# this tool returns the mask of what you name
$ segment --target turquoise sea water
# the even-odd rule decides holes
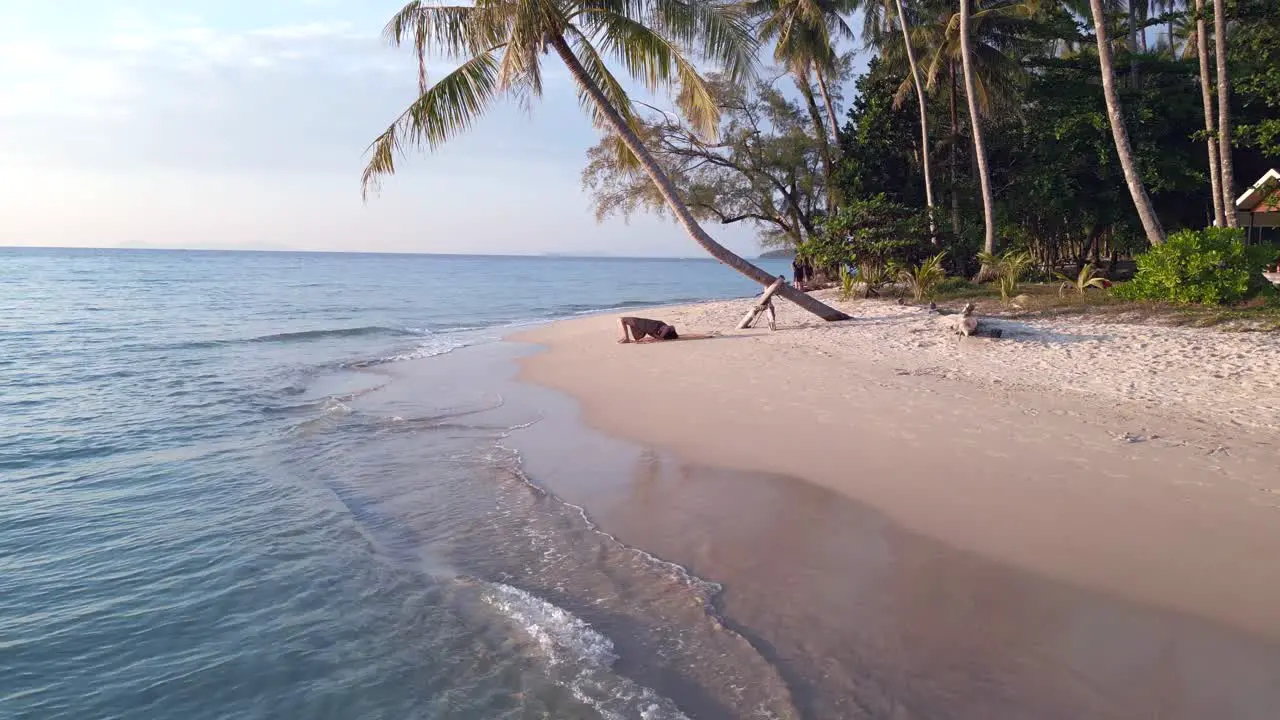
[[[699,581],[595,533],[582,514],[529,486],[502,440],[514,428],[536,419],[536,408],[516,408],[487,386],[484,348],[515,326],[598,310],[752,294],[758,288],[714,262],[214,252],[0,249],[0,716],[8,718],[341,718],[676,717],[693,712],[657,656],[703,631],[699,617],[675,612],[706,594]]]

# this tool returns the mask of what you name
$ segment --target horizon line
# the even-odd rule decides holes
[[[593,254],[587,253],[547,251],[539,253],[510,253],[405,251],[351,250],[312,250],[285,248],[239,248],[111,246],[37,245],[33,246],[0,244],[0,250],[62,250],[85,251],[245,253],[278,253],[413,256],[513,258],[652,260],[703,260],[721,262],[712,256]],[[761,259],[759,254],[744,259]]]

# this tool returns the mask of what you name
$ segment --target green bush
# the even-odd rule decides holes
[[[1221,304],[1235,303],[1261,293],[1267,284],[1261,273],[1268,258],[1275,254],[1274,248],[1263,246],[1248,247],[1243,243],[1244,233],[1238,229],[1209,227],[1199,231],[1185,230],[1170,235],[1165,243],[1137,256],[1138,271],[1133,280],[1115,288],[1113,292],[1120,298],[1167,301],[1176,303]]]
[[[876,266],[886,269],[891,263],[914,264],[937,252],[936,247],[930,252],[926,216],[920,211],[891,201],[881,194],[867,199],[852,201],[843,206],[836,215],[826,220],[823,231],[800,246],[799,253],[817,266],[834,274],[842,267]]]

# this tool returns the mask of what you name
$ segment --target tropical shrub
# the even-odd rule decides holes
[[[1238,229],[1210,227],[1202,230],[1183,230],[1169,236],[1165,244],[1154,247],[1136,257],[1138,270],[1133,280],[1115,288],[1114,293],[1120,298],[1154,300],[1185,304],[1222,304],[1235,303],[1263,292],[1269,284],[1261,274],[1268,259],[1275,256],[1275,249],[1268,246],[1245,246],[1243,231]]]
[[[932,298],[938,286],[947,277],[942,263],[946,253],[942,252],[925,260],[915,267],[901,270],[898,275],[899,280],[911,291],[915,300],[919,302],[926,298]]]
[[[893,261],[902,264],[919,262],[930,254],[927,219],[923,212],[889,200],[882,194],[866,199],[849,202],[827,220],[822,233],[806,241],[800,248],[800,252],[817,266],[833,272],[845,265],[859,267],[861,275],[863,268],[887,268]]]
[[[1007,303],[1012,296],[1016,294],[1019,283],[1023,277],[1033,267],[1034,259],[1030,253],[1023,251],[1009,251],[1001,255],[997,255],[989,253],[979,253],[979,259],[983,266],[991,269],[994,274],[1000,290],[1002,302]]]

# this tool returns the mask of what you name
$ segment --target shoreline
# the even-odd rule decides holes
[[[1267,361],[1249,365],[1254,348],[1276,340],[1177,328],[1090,326],[1077,320],[1001,321],[1011,339],[946,341],[920,310],[873,302],[841,303],[859,320],[814,325],[786,302],[779,306],[779,330],[729,331],[751,300],[662,307],[653,312],[685,331],[717,333],[707,340],[636,346],[615,344],[617,312],[560,321],[509,336],[544,349],[522,360],[521,379],[570,395],[591,427],[710,467],[796,477],[883,514],[909,531],[1004,565],[1128,602],[1198,618],[1271,642],[1280,640],[1280,621],[1267,599],[1280,594],[1280,570],[1265,560],[1280,553],[1280,478],[1273,439],[1264,431],[1280,424],[1280,410],[1261,404],[1223,424],[1242,396],[1269,382]],[[1165,353],[1161,366],[1174,371],[1156,379],[1171,392],[1190,388],[1175,400],[1160,402],[1140,378],[1149,353]],[[1216,357],[1238,357],[1226,379],[1238,390],[1232,395],[1204,382],[1203,370]],[[1214,352],[1168,356],[1168,349],[1190,341],[1202,348],[1211,340]],[[1092,370],[1094,397],[1071,386],[1083,365]],[[1110,382],[1129,396],[1099,404],[1095,390]],[[1130,343],[1144,343],[1139,353],[1126,350]]]

